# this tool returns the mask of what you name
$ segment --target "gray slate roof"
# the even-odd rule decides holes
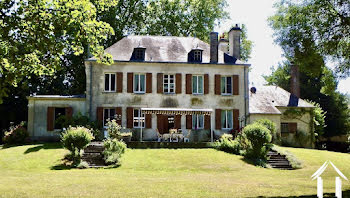
[[[289,102],[291,94],[287,91],[277,86],[260,86],[256,87],[256,92],[255,94],[250,92],[249,99],[249,112],[252,114],[281,114],[281,112],[275,107],[288,107]],[[297,108],[298,107],[303,107],[310,108],[314,107],[313,105],[305,101],[306,100],[299,99]]]
[[[141,47],[146,48],[145,55],[145,62],[165,62],[188,63],[188,53],[193,49],[203,49],[202,63],[210,63],[210,45],[194,37],[186,37],[164,36],[137,36],[131,35],[126,37],[125,37],[105,50],[105,52],[110,54],[113,56],[113,60],[118,61],[130,61],[131,56],[133,52],[134,48]],[[218,64],[224,64],[224,52],[219,49],[218,56],[219,57]],[[237,59],[236,64],[245,64]],[[87,60],[97,60],[93,57]]]

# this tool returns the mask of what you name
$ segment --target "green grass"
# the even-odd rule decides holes
[[[350,179],[350,154],[305,149],[286,148],[298,158],[303,161],[303,168],[291,171],[260,168],[244,162],[241,156],[234,155],[211,149],[128,149],[119,168],[105,169],[83,169],[57,170],[66,151],[57,144],[39,144],[0,149],[0,197],[46,197],[57,196],[76,197],[80,196],[95,197],[207,197],[245,197],[268,196],[295,196],[316,194],[316,181],[311,181],[310,177],[328,158]],[[324,191],[334,193],[334,177],[336,173],[329,167],[322,176],[324,181]],[[343,190],[350,190],[349,182],[343,181]]]

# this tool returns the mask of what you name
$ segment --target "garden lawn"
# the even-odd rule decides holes
[[[57,144],[38,144],[0,149],[0,197],[44,197],[57,196],[76,197],[80,196],[95,197],[215,197],[245,197],[268,196],[289,196],[312,195],[316,194],[316,181],[311,181],[310,177],[326,160],[330,160],[350,179],[350,155],[348,154],[306,149],[286,148],[304,163],[304,168],[297,170],[279,170],[256,167],[243,161],[241,156],[234,155],[211,149],[128,149],[122,160],[122,164],[119,168],[101,169],[85,169],[55,170],[61,168],[61,160],[66,152]],[[324,183],[324,192],[334,192],[335,171],[329,167],[322,176]],[[343,181],[343,190],[349,191],[350,185],[348,181]]]

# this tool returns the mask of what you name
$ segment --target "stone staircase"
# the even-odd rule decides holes
[[[281,155],[275,151],[272,150],[267,153],[268,160],[267,160],[269,165],[273,168],[287,170],[291,170],[293,169],[291,165],[285,155]]]
[[[84,150],[84,152],[81,159],[84,161],[86,161],[88,163],[89,167],[94,168],[104,167],[106,166],[104,162],[102,153],[104,149],[103,144],[103,142],[91,142]]]

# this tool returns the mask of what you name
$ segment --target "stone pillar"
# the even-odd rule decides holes
[[[236,59],[240,59],[240,41],[241,31],[240,26],[239,28],[237,23],[236,26],[232,28],[231,29],[229,32],[229,55],[235,57]]]
[[[210,63],[218,63],[218,33],[216,32],[211,32],[210,35]]]
[[[219,47],[218,45],[219,50],[223,51],[224,53],[229,54],[229,50],[228,47],[229,41],[227,39],[221,38],[219,41],[219,45],[218,43]]]

